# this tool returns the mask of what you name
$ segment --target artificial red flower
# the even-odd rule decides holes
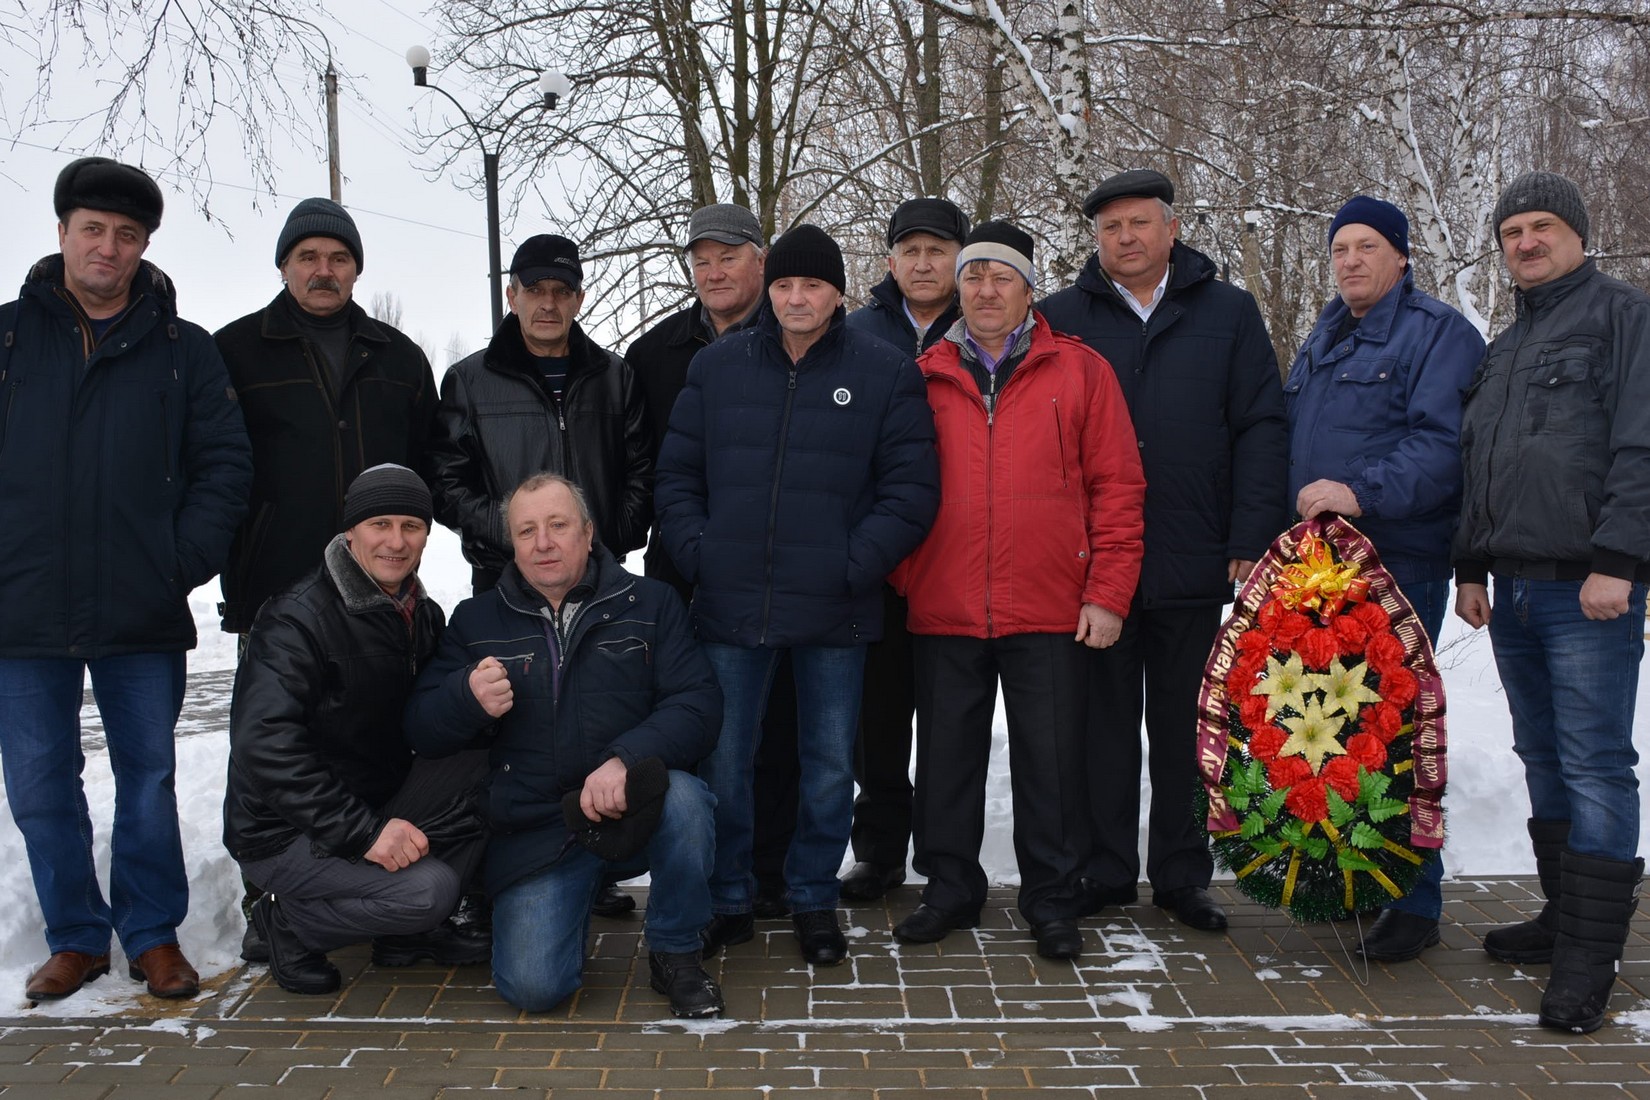
[[[1324,766],[1320,774],[1324,782],[1345,800],[1352,802],[1357,798],[1360,786],[1359,773],[1359,761],[1348,754],[1331,758]]]
[[[1382,702],[1363,708],[1361,712],[1361,724],[1364,730],[1375,737],[1384,744],[1388,744],[1400,733],[1403,723],[1400,708],[1388,701]]]
[[[1258,626],[1270,636],[1274,648],[1286,650],[1292,647],[1299,637],[1312,627],[1312,619],[1297,611],[1291,611],[1280,600],[1273,598],[1263,605],[1257,616]]]
[[[1227,690],[1230,697],[1241,705],[1243,701],[1250,697],[1253,689],[1258,682],[1258,677],[1254,671],[1243,669],[1234,669],[1227,682]]]
[[[1265,695],[1247,695],[1240,698],[1239,706],[1240,717],[1244,726],[1253,732],[1251,738],[1251,751],[1254,751],[1255,739],[1268,728],[1267,707],[1269,700]],[[1281,746],[1283,734],[1275,728],[1271,731],[1279,736],[1278,744]],[[1274,748],[1272,755],[1276,752]]]
[[[1286,808],[1302,821],[1311,822],[1321,821],[1328,816],[1328,808],[1324,780],[1314,776],[1295,784],[1290,790],[1285,801]]]
[[[1406,668],[1398,667],[1382,673],[1379,680],[1378,690],[1385,701],[1401,708],[1409,706],[1416,698],[1418,691],[1418,683],[1414,674]]]
[[[1331,623],[1339,651],[1342,656],[1354,656],[1362,653],[1371,635],[1368,627],[1352,615],[1343,614],[1335,617]]]
[[[1374,671],[1383,674],[1402,666],[1406,652],[1403,644],[1392,632],[1374,634],[1365,645],[1365,656],[1370,666]]]
[[[1242,633],[1236,640],[1236,650],[1245,657],[1250,658],[1258,655],[1262,662],[1271,649],[1271,638],[1264,630],[1252,628]]]
[[[1297,644],[1297,648],[1307,669],[1326,669],[1339,652],[1334,632],[1327,628],[1315,628],[1306,631]]]
[[[1337,762],[1349,759],[1373,772],[1381,770],[1385,765],[1387,758],[1387,744],[1373,733],[1363,732],[1353,735],[1347,742],[1347,756],[1337,758]]]
[[[1355,605],[1348,613],[1364,625],[1373,634],[1379,634],[1390,630],[1390,615],[1375,602],[1364,602]]]
[[[1274,790],[1284,790],[1312,777],[1311,767],[1302,756],[1289,756],[1275,759],[1266,765],[1268,780]]]
[[[1262,703],[1263,723],[1251,725],[1252,732],[1249,743],[1249,751],[1253,757],[1267,763],[1276,760],[1281,749],[1287,738],[1285,733],[1274,725],[1264,724],[1264,709],[1265,697],[1254,697]]]

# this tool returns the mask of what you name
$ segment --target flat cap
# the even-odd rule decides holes
[[[1117,199],[1133,197],[1145,197],[1159,199],[1165,203],[1172,204],[1174,200],[1174,185],[1168,177],[1157,171],[1148,169],[1131,169],[1117,174],[1104,180],[1083,202],[1082,209],[1085,218],[1093,218],[1104,205]]]

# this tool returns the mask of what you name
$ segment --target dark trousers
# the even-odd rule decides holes
[[[1152,793],[1147,842],[1147,878],[1157,892],[1209,884],[1213,868],[1206,829],[1192,810],[1197,783],[1195,720],[1203,672],[1223,616],[1219,606],[1149,610],[1135,606],[1126,620],[1119,640],[1113,647],[1090,652],[1089,732],[1093,843],[1087,873],[1104,891],[1132,888],[1139,880],[1140,777],[1142,758],[1141,725],[1144,716]]]
[[[436,927],[453,911],[464,883],[476,872],[487,841],[480,831],[449,844],[432,841],[429,855],[394,873],[364,859],[352,860],[315,852],[308,837],[300,836],[276,856],[242,864],[245,876],[280,898],[282,912],[300,941],[313,950],[324,952],[383,935],[414,934]],[[420,826],[449,808],[454,799],[472,791],[489,773],[487,750],[470,750],[437,761],[418,757],[399,791],[381,809],[387,818],[399,818]]]
[[[985,798],[999,679],[1006,708],[1013,807],[1013,840],[1021,881],[1018,906],[1031,925],[1079,915],[1082,861],[1087,849],[1087,802],[1084,739],[1086,649],[1069,635],[1029,634],[990,639],[915,635],[918,764],[914,814],[915,868],[929,879],[922,901],[950,914],[973,916],[985,902],[988,883],[979,859],[985,824]]]
[[[884,638],[868,647],[859,728],[855,746],[854,775],[860,790],[855,800],[851,838],[855,860],[887,866],[904,866],[911,833],[914,789],[910,777],[916,692],[912,638],[907,629],[907,603],[891,587],[884,585]]]

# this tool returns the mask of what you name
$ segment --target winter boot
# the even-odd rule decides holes
[[[1562,854],[1558,925],[1552,958],[1552,971],[1540,1006],[1539,1022],[1548,1028],[1585,1034],[1601,1027],[1637,904],[1644,860],[1623,861],[1585,855],[1566,849]]]
[[[1483,938],[1485,952],[1496,960],[1509,963],[1543,963],[1551,961],[1554,940],[1557,932],[1560,891],[1560,857],[1569,836],[1570,822],[1530,818],[1527,822],[1541,888],[1547,900],[1541,912],[1535,919],[1490,931]]]

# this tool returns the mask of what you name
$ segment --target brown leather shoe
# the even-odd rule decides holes
[[[176,944],[163,944],[150,949],[129,962],[129,976],[134,980],[146,980],[148,992],[155,996],[165,998],[180,998],[194,996],[199,990],[199,976]]]
[[[107,953],[95,956],[78,952],[64,951],[53,954],[47,962],[32,975],[26,986],[26,996],[32,1000],[52,1000],[64,998],[79,990],[84,984],[109,972],[111,959]]]

